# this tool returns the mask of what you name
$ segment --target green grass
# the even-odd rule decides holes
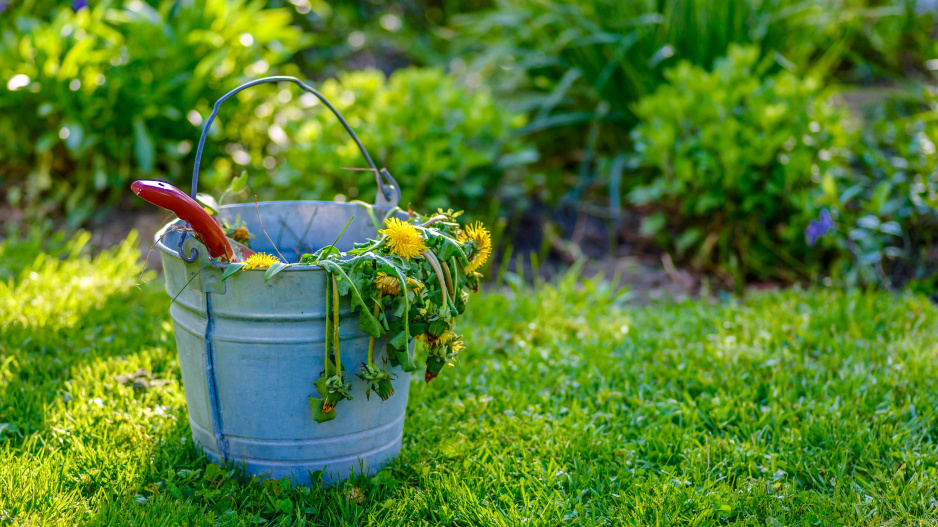
[[[577,281],[572,274],[556,284],[474,297],[466,322],[469,347],[456,369],[448,369],[431,385],[413,382],[401,458],[372,479],[360,477],[335,488],[291,488],[276,481],[239,480],[206,461],[192,444],[170,322],[164,315],[169,302],[154,276],[142,287],[133,242],[93,258],[77,257],[80,241],[53,240],[43,250],[35,238],[1,243],[0,247],[0,370],[0,508],[0,524],[271,525],[802,525],[931,524],[938,521],[936,475],[938,309],[923,297],[822,290],[759,294],[737,301],[639,307],[626,304],[605,281]],[[164,383],[137,392],[117,378],[142,368]],[[349,500],[360,491],[361,504]]]

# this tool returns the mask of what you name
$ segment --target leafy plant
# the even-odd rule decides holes
[[[735,44],[754,46],[764,67],[760,75],[786,70],[821,80],[843,77],[868,79],[904,73],[905,69],[922,71],[932,51],[927,35],[935,20],[930,13],[918,13],[910,1],[899,5],[877,0],[828,0],[817,2],[794,0],[638,0],[582,0],[570,3],[533,0],[498,0],[493,11],[460,18],[452,40],[454,53],[465,60],[456,71],[470,78],[485,78],[501,96],[532,116],[522,132],[536,133],[542,152],[552,152],[551,160],[577,172],[575,179],[553,175],[547,190],[550,200],[565,196],[579,199],[587,187],[609,186],[606,196],[613,193],[616,178],[607,167],[607,160],[631,148],[629,132],[641,118],[634,113],[633,105],[668,81],[665,72],[682,60],[708,70]]]
[[[208,0],[204,2],[180,2],[169,0],[154,2],[104,0],[88,7],[50,6],[28,1],[4,13],[0,21],[0,78],[5,79],[0,109],[7,118],[0,122],[0,177],[8,202],[41,216],[63,207],[71,224],[78,224],[96,212],[96,205],[113,203],[125,193],[128,180],[154,173],[175,182],[186,179],[192,164],[193,140],[213,100],[247,77],[260,76],[284,61],[304,45],[305,39],[290,23],[292,15],[286,10],[267,9],[261,0]]]
[[[845,168],[849,133],[841,111],[828,103],[817,82],[786,72],[761,78],[757,48],[731,46],[728,57],[718,60],[712,73],[685,62],[665,73],[669,83],[639,102],[633,110],[642,120],[631,135],[635,145],[636,186],[627,194],[630,202],[652,213],[643,222],[642,233],[655,238],[665,247],[700,267],[729,272],[738,288],[749,278],[781,278],[791,280],[813,276],[811,264],[814,260],[802,235],[808,221],[797,218],[801,213],[814,214],[809,205],[822,179]]]
[[[478,10],[492,5],[490,0],[439,0],[432,2],[417,0],[372,0],[365,2],[354,0],[271,0],[271,4],[295,9],[294,20],[312,39],[311,45],[295,57],[296,62],[305,72],[320,76],[331,77],[346,69],[376,68],[388,73],[400,68],[415,65],[440,64],[444,59],[446,26],[454,15]]]
[[[862,134],[851,145],[851,171],[826,175],[812,205],[812,212],[822,209],[830,211],[833,223],[829,235],[818,238],[818,246],[840,255],[831,263],[830,274],[848,285],[872,283],[894,288],[912,281],[926,283],[938,268],[938,263],[931,252],[938,235],[938,155],[934,144],[938,139],[938,126],[933,119],[936,103],[934,92],[927,92],[924,98],[915,98],[911,101],[893,100],[877,104],[866,112]],[[934,290],[934,284],[924,289]]]
[[[350,387],[340,354],[339,309],[340,298],[349,296],[352,314],[358,311],[358,327],[370,336],[367,361],[358,375],[367,384],[366,397],[373,391],[384,401],[393,394],[392,380],[395,376],[379,367],[375,357],[376,338],[388,334],[386,362],[407,372],[416,371],[417,365],[410,345],[414,339],[422,342],[427,352],[425,378],[427,384],[438,376],[444,366],[451,363],[463,348],[463,343],[455,332],[455,318],[465,312],[470,291],[478,292],[481,275],[478,271],[490,257],[492,249],[490,233],[479,223],[461,227],[456,219],[463,213],[450,210],[431,216],[413,215],[406,221],[387,215],[380,239],[356,243],[348,253],[339,252],[334,243],[302,256],[298,263],[288,264],[263,253],[254,254],[242,263],[229,264],[222,276],[222,281],[243,270],[266,268],[265,282],[287,267],[319,265],[329,274],[326,296],[326,345],[322,376],[314,383],[321,397],[310,397],[311,412],[318,423],[336,418],[335,407],[342,400],[350,398]]]

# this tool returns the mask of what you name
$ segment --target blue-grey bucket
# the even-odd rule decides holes
[[[385,402],[376,396],[366,399],[364,383],[352,374],[366,361],[369,336],[360,330],[347,298],[340,303],[341,347],[354,399],[340,403],[336,419],[322,423],[313,421],[308,396],[318,396],[314,383],[322,373],[325,350],[325,293],[328,274],[318,266],[289,267],[264,282],[265,270],[243,270],[222,281],[221,276],[227,264],[211,261],[206,246],[186,233],[183,222],[176,219],[155,235],[161,253],[167,293],[175,299],[170,307],[192,434],[211,461],[241,463],[249,474],[292,479],[298,484],[309,484],[319,470],[325,483],[339,482],[353,472],[372,473],[399,453],[411,375],[395,367],[394,394]],[[365,208],[356,204],[319,201],[283,201],[221,206],[219,218],[232,222],[238,217],[257,238],[251,241],[253,250],[281,256],[294,263],[301,254],[331,244],[350,218],[355,216],[336,245],[343,251],[378,234]],[[221,98],[204,126],[193,176],[192,195],[196,195],[199,163],[206,133],[221,103],[236,92],[262,82],[291,81],[319,98],[336,114],[359,145],[379,184],[375,211],[379,218],[398,203],[400,192],[387,170],[378,170],[342,117],[317,91],[291,77],[272,77],[247,83]],[[386,337],[376,343],[376,362],[385,357]]]

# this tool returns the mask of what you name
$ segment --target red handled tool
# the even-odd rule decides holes
[[[219,257],[228,262],[244,261],[247,257],[253,254],[252,250],[227,238],[219,223],[204,210],[202,206],[188,195],[169,183],[153,180],[137,180],[131,186],[132,191],[141,198],[160,207],[172,211],[181,219],[189,223],[197,238],[206,245],[210,255],[214,258]]]

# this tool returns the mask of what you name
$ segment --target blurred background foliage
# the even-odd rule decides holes
[[[388,77],[376,70],[344,72],[321,83],[319,91],[342,113],[373,156],[389,168],[402,187],[402,205],[412,203],[426,209],[446,208],[452,205],[485,210],[512,166],[536,159],[536,150],[524,148],[513,132],[524,124],[525,116],[500,109],[485,86],[469,91],[439,68],[398,69]],[[246,91],[238,98],[242,116],[226,122],[224,135],[238,138],[229,145],[234,162],[225,156],[215,160],[216,178],[222,184],[247,163],[249,174],[270,174],[252,181],[258,196],[273,199],[279,196],[313,199],[340,194],[349,199],[363,199],[373,203],[376,194],[374,174],[367,171],[349,171],[344,168],[366,166],[359,149],[338,120],[321,106],[313,94],[306,94],[289,84],[280,88]]]
[[[933,71],[938,69],[934,7],[926,0],[581,0],[558,2],[543,0],[260,0],[0,1],[0,111],[0,191],[3,219],[27,222],[48,216],[71,227],[105,221],[116,211],[135,206],[125,189],[133,178],[154,177],[187,187],[201,123],[218,97],[241,82],[269,74],[295,75],[312,81],[347,116],[380,166],[386,166],[403,186],[404,204],[423,209],[454,206],[495,224],[503,247],[569,249],[567,240],[595,245],[571,252],[614,257],[624,254],[666,255],[690,271],[715,276],[738,291],[748,282],[812,282],[934,289],[937,114]],[[368,173],[342,170],[364,166],[341,127],[312,99],[286,85],[247,90],[222,108],[206,147],[204,191],[217,192],[244,170],[250,175],[251,193],[262,199],[371,199],[374,193]],[[583,242],[582,229],[597,231]]]
[[[735,283],[743,283],[746,275],[762,279],[790,271],[792,281],[812,275],[811,264],[817,261],[804,239],[803,228],[817,213],[813,208],[818,176],[831,174],[845,163],[843,153],[849,145],[842,111],[829,103],[814,78],[804,79],[788,71],[760,76],[759,52],[755,46],[740,47],[734,44],[725,58],[716,60],[712,73],[685,61],[664,73],[667,82],[633,108],[640,123],[632,130],[634,183],[626,200],[648,212],[641,225],[641,234],[655,238],[663,247],[701,267],[732,273]]]
[[[0,78],[7,80],[0,107],[5,117],[0,123],[0,164],[8,203],[25,207],[30,215],[63,212],[72,226],[85,222],[102,204],[111,205],[126,195],[127,182],[138,177],[161,177],[178,183],[190,168],[193,137],[212,100],[237,85],[244,76],[260,75],[289,59],[309,41],[298,28],[291,25],[292,14],[286,9],[267,9],[263,2],[208,0],[201,2],[164,1],[151,4],[139,1],[94,3],[74,10],[70,4],[55,6],[50,2],[25,2],[8,9],[0,21]]]

